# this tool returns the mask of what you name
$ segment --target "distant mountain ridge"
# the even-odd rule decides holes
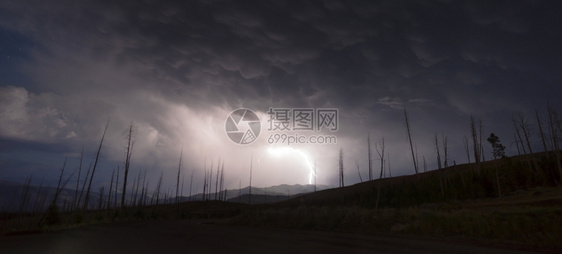
[[[293,185],[284,184],[268,187],[252,187],[250,199],[250,186],[240,189],[226,190],[226,198],[224,192],[220,193],[210,192],[203,197],[203,193],[199,193],[189,196],[180,196],[180,202],[208,200],[225,200],[231,202],[254,203],[268,203],[286,200],[294,196],[316,191],[314,185],[305,185],[295,184]],[[0,180],[0,212],[41,212],[46,210],[53,200],[56,191],[56,187],[47,186],[29,185],[27,191],[25,183],[18,183]],[[75,201],[76,189],[66,188],[61,191],[57,200],[57,205],[61,208],[70,207]],[[89,209],[96,209],[101,206],[103,207],[107,205],[107,197],[109,189],[105,188],[101,202],[99,192],[91,192],[89,199]],[[159,203],[170,203],[175,202],[175,198],[168,195],[160,194]],[[115,190],[113,190],[110,206],[120,205],[121,191],[117,192],[118,203],[115,203]],[[318,191],[332,188],[331,186],[323,185],[317,185],[316,190]],[[148,203],[152,201],[152,190],[149,190],[146,198]],[[130,203],[135,197],[135,193],[131,193],[126,196]],[[80,199],[80,189],[76,198],[83,202],[85,194]]]
[[[282,201],[297,195],[333,188],[333,187],[326,185],[317,185],[315,190],[314,185],[304,185],[296,184],[292,185],[283,184],[267,187],[252,187],[251,198],[249,198],[250,192],[250,186],[240,189],[226,190],[226,198],[224,195],[225,190],[221,193],[212,192],[207,194],[203,198],[203,193],[198,193],[191,196],[182,196],[180,199],[181,202],[191,201],[212,200],[223,200],[233,202],[249,203],[251,201],[252,204],[259,203],[265,203]],[[175,198],[166,199],[167,202],[175,202]]]

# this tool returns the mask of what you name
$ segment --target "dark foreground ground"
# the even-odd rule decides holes
[[[387,236],[374,236],[329,232],[255,228],[215,224],[210,221],[180,220],[162,221],[125,222],[107,225],[98,225],[40,234],[32,234],[0,237],[0,253],[101,253],[105,254],[116,253],[227,253],[476,253],[480,254],[491,253],[526,253],[518,251],[507,250],[422,239]]]

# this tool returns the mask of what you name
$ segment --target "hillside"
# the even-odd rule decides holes
[[[176,203],[171,198],[158,205],[129,206],[123,209],[103,208],[99,210],[62,212],[52,211],[45,215],[18,216],[9,214],[0,219],[3,228],[18,228],[22,230],[47,230],[54,227],[135,220],[176,219],[211,219],[222,223],[265,227],[349,232],[365,234],[411,234],[505,246],[534,250],[562,250],[559,237],[562,233],[562,186],[558,184],[558,172],[552,160],[546,159],[546,154],[541,153],[530,156],[518,156],[476,164],[465,164],[417,174],[370,181],[349,186],[293,195],[279,194],[273,190],[309,190],[310,186],[278,186],[263,190],[252,188],[252,195],[244,194],[231,198],[226,202],[214,200],[214,193],[207,200]],[[59,218],[53,224],[45,224],[43,216]],[[232,190],[232,193],[244,193],[245,190]],[[528,167],[534,164],[538,167]]]
[[[511,248],[559,253],[562,247],[559,237],[562,233],[562,186],[557,184],[558,174],[554,163],[543,153],[532,156],[520,156],[484,162],[479,171],[476,164],[464,164],[414,175],[402,176],[365,182],[341,188],[330,189],[302,195],[286,201],[245,210],[243,213],[231,219],[229,223],[267,227],[350,232],[366,234],[399,234],[431,236],[452,241],[469,241]],[[539,168],[528,168],[534,164]]]
[[[528,168],[527,164],[528,156],[519,156],[483,162],[479,169],[474,163],[457,165],[437,170],[428,171],[414,175],[407,175],[364,182],[340,188],[329,189],[307,194],[285,202],[281,205],[290,206],[298,205],[329,206],[358,206],[368,208],[376,208],[378,199],[378,207],[392,207],[396,208],[416,206],[424,204],[487,198],[504,197],[520,191],[538,187],[557,186],[558,173],[553,162],[546,160],[545,153],[538,153],[533,156],[539,168],[535,169]]]

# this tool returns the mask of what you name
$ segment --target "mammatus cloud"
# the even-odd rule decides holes
[[[400,98],[383,97],[385,98],[380,98],[376,101],[381,104],[389,107],[393,109],[400,109],[404,108],[404,104]]]

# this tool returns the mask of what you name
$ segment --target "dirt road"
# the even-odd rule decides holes
[[[480,254],[491,253],[524,253],[514,251],[415,239],[384,236],[370,236],[330,232],[321,232],[294,230],[250,228],[246,227],[218,225],[210,222],[185,220],[187,221],[162,221],[128,222],[105,225],[91,226],[49,233],[0,237],[0,253],[101,253],[105,254],[116,253],[163,253],[167,254],[176,253],[357,253],[476,253]]]

